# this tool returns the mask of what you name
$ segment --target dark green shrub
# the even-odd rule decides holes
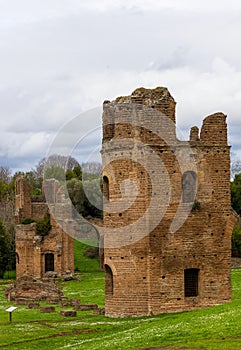
[[[194,201],[193,205],[192,206],[192,211],[197,211],[201,209],[201,203],[197,201]]]
[[[21,224],[28,225],[26,224],[30,224],[34,222],[36,223],[36,231],[38,235],[45,236],[49,233],[52,227],[50,221],[50,213],[46,214],[44,218],[40,220],[35,220],[31,218],[26,218],[21,221]]]
[[[44,236],[48,235],[52,227],[50,221],[50,215],[49,213],[45,215],[45,217],[41,220],[36,220],[36,230],[38,235]]]
[[[21,223],[21,224],[28,225],[26,224],[30,224],[36,221],[31,218],[26,218],[22,220]]]
[[[241,250],[241,227],[239,225],[235,225],[234,230],[233,228],[232,239],[232,253],[233,257],[235,255],[240,256]]]

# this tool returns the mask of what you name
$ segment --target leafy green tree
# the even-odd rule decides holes
[[[76,165],[73,169],[73,172],[76,178],[82,181],[82,169],[80,165]]]
[[[66,180],[68,181],[74,178],[75,178],[81,181],[82,179],[82,170],[80,166],[78,165],[79,166],[75,166],[73,170],[71,169],[67,169],[66,174]]]
[[[241,227],[239,225],[235,225],[234,230],[233,228],[232,239],[232,250],[233,254],[237,253],[240,254],[241,252]]]
[[[7,263],[6,270],[11,271],[16,269],[16,258],[15,239],[15,228],[13,224],[10,225],[5,228],[6,236],[6,240],[5,240],[7,248],[8,255],[7,259]]]
[[[67,183],[67,189],[71,200],[74,206],[78,213],[85,217],[89,216],[101,218],[102,216],[102,193],[99,188],[100,186],[100,179],[95,176],[95,180],[88,180],[84,181],[84,183],[75,177],[70,179]]]
[[[6,271],[8,260],[8,251],[6,241],[6,234],[5,229],[3,225],[1,219],[0,222],[0,278],[3,278],[4,274],[5,270]]]
[[[66,180],[68,181],[74,178],[75,178],[75,174],[74,174],[73,170],[69,169],[66,171]]]
[[[241,215],[241,174],[236,174],[234,179],[231,183],[231,203],[233,208],[237,213],[237,214]]]
[[[31,195],[35,196],[43,194],[42,193],[42,178],[38,178],[34,172],[35,171],[29,171],[28,173],[27,171],[25,175],[24,175],[27,181],[29,182],[31,191]]]
[[[13,240],[12,236],[13,232],[14,221],[15,205],[15,182],[13,178],[12,180],[7,183],[3,182],[5,181],[0,180],[0,217],[2,221],[3,226],[5,227],[6,233],[9,237],[9,243]]]
[[[71,198],[72,203],[77,211],[77,212],[83,216],[85,216],[86,213],[85,208],[85,196],[82,183],[80,180],[75,177],[74,177],[67,181],[67,189],[69,194],[70,200]]]
[[[83,185],[85,196],[85,203],[84,201],[85,210],[90,216],[95,217],[102,218],[102,192],[100,184],[100,178],[95,178],[95,179],[84,181]]]
[[[48,212],[42,220],[36,220],[36,230],[38,235],[44,236],[48,235],[52,227],[51,224],[50,219],[50,215]]]
[[[15,202],[15,178],[11,177],[9,168],[5,167],[0,167],[0,230],[0,277],[3,276],[4,270],[11,270],[15,269],[15,265],[16,261],[15,256],[15,235],[14,224]]]

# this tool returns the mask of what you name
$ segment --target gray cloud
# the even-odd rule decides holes
[[[238,152],[241,148],[237,130],[240,130],[239,109],[241,98],[241,54],[238,43],[241,24],[240,15],[241,3],[237,1],[192,2],[188,0],[144,1],[140,0],[122,1],[96,1],[81,2],[77,0],[42,2],[8,0],[8,2],[0,1],[0,53],[1,57],[0,110],[1,125],[0,144],[0,160],[11,165],[14,169],[19,167],[23,169],[35,164],[46,152],[54,136],[64,124],[80,113],[96,106],[100,106],[105,99],[112,99],[119,95],[129,94],[138,86],[154,87],[160,85],[167,86],[177,101],[177,123],[187,137],[191,125],[200,124],[203,117],[218,110],[227,112],[230,129],[230,141]],[[91,121],[83,120],[83,128],[92,126]]]

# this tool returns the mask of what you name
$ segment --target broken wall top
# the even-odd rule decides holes
[[[143,127],[165,137],[169,143],[175,143],[176,139],[175,110],[176,102],[166,87],[159,87],[152,89],[146,89],[142,87],[135,90],[131,95],[118,97],[113,101],[104,101],[103,108],[103,142],[119,138],[128,138],[139,139],[145,143],[154,143],[158,139],[148,136],[143,137],[143,133],[139,130]],[[192,144],[207,146],[223,146],[227,145],[227,132],[226,115],[220,112],[205,117],[203,121],[200,134],[197,126],[192,127],[190,133],[190,140]],[[129,127],[125,126],[129,123]]]

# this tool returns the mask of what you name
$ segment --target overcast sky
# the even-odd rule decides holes
[[[101,106],[105,99],[111,100],[120,95],[128,95],[136,88],[141,86],[152,88],[165,85],[177,102],[177,124],[187,138],[191,126],[196,125],[200,127],[204,117],[214,112],[221,111],[228,115],[229,141],[234,153],[241,159],[241,115],[241,0],[204,0],[200,1],[186,0],[53,0],[0,0],[0,114],[1,118],[0,139],[0,165],[6,165],[15,170],[30,170],[44,157],[60,129],[78,115],[82,116],[84,130],[91,130],[97,125],[101,126],[101,113],[94,112],[90,118],[85,112],[95,107]],[[95,131],[89,139],[93,150],[100,142],[100,131]]]

